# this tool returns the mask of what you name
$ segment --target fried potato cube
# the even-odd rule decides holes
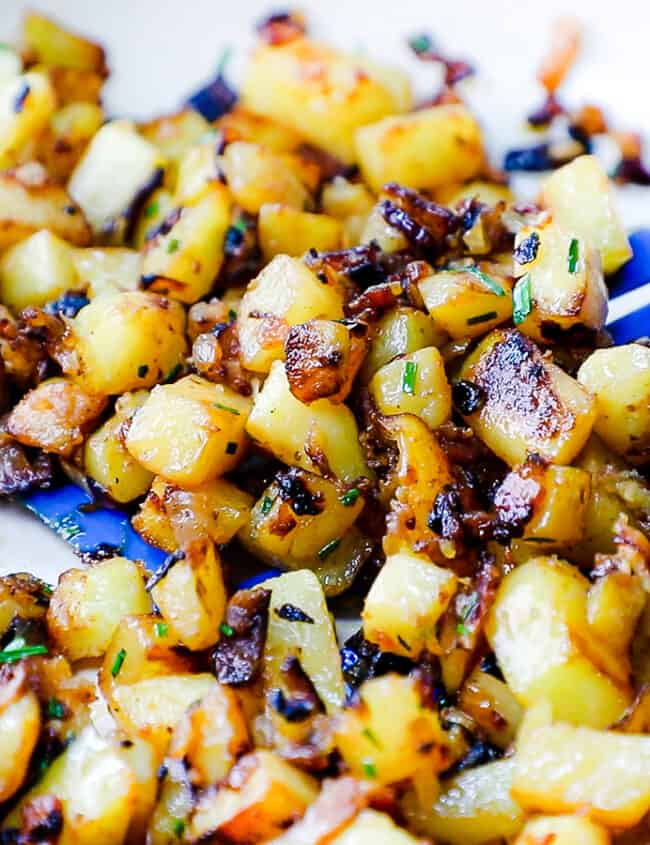
[[[159,180],[164,161],[156,147],[139,135],[131,122],[124,120],[115,120],[105,124],[95,135],[72,174],[68,186],[70,194],[80,206],[97,235],[106,235],[124,223],[131,213],[135,202],[145,192],[152,189]]]
[[[307,774],[292,766],[272,751],[259,750],[242,758],[231,772],[228,785],[205,793],[200,799],[190,822],[188,833],[193,841],[214,834],[221,834],[236,843],[259,843],[264,842],[279,834],[292,822],[301,817],[308,805],[316,798],[318,793],[317,782]]]
[[[516,835],[524,823],[523,812],[509,794],[514,772],[515,760],[510,758],[478,766],[449,779],[437,800],[430,809],[417,806],[415,799],[407,803],[407,819],[417,831],[453,845],[479,845]]]
[[[361,57],[348,55],[304,38],[299,38],[283,45],[258,47],[250,61],[241,94],[242,105],[251,111],[275,120],[295,130],[313,144],[336,156],[346,163],[353,163],[356,159],[354,135],[357,128],[387,116],[408,110],[411,105],[410,85],[405,75],[393,68],[381,67]]]
[[[0,707],[0,801],[5,802],[13,796],[23,783],[28,770],[31,757],[40,733],[41,723],[41,714],[39,702],[33,691],[29,689],[23,689],[18,676],[14,674],[15,680],[10,680],[6,674],[3,678],[3,701]],[[7,687],[10,683],[15,689],[15,695],[10,695]]]
[[[313,248],[319,251],[332,251],[340,248],[342,237],[342,225],[338,220],[325,214],[315,214],[301,211],[284,204],[276,203],[267,203],[260,208],[258,223],[258,237],[264,258],[269,261],[278,254],[298,256]]]
[[[507,185],[480,180],[474,180],[466,183],[447,184],[434,192],[435,201],[454,209],[461,201],[476,198],[482,203],[493,206],[502,201],[509,203],[514,201],[513,191]]]
[[[485,155],[480,127],[476,120],[464,105],[445,104],[419,110],[406,115],[385,118],[359,129],[355,138],[357,156],[364,179],[377,192],[383,184],[394,181],[415,189],[436,189],[448,184],[471,179],[477,176],[484,164]]]
[[[189,304],[194,303],[209,292],[215,281],[224,259],[223,242],[230,220],[231,200],[227,189],[222,184],[214,183],[196,199],[195,204],[182,207],[171,215],[167,220],[174,220],[171,226],[167,226],[145,245],[142,267],[143,281],[151,291],[167,294],[172,298]]]
[[[47,76],[39,72],[32,71],[7,79],[0,83],[0,168],[5,169],[25,160],[23,148],[44,130],[56,107],[56,95]]]
[[[47,588],[43,581],[30,574],[20,572],[0,577],[0,636],[4,636],[15,616],[25,620],[39,620],[44,618],[48,603],[43,599]]]
[[[369,349],[361,370],[361,379],[365,384],[383,366],[399,356],[405,356],[429,346],[441,347],[448,339],[447,335],[425,312],[409,307],[399,307],[390,310],[379,320],[374,334],[371,339]]]
[[[338,715],[335,728],[335,742],[346,764],[354,776],[369,779],[382,784],[394,783],[414,775],[423,768],[434,772],[446,767],[447,741],[440,726],[437,713],[423,706],[416,681],[412,678],[391,674],[365,681],[359,689],[359,701],[349,706]]]
[[[597,728],[607,727],[620,717],[631,699],[627,667],[608,642],[600,640],[590,626],[587,614],[588,581],[572,566],[557,559],[540,557],[528,561],[511,572],[502,582],[487,621],[486,634],[508,684],[521,704],[528,707],[542,699],[550,701],[558,718]]]
[[[219,179],[220,170],[218,157],[216,152],[214,136],[210,137],[208,132],[208,141],[195,143],[188,148],[178,163],[178,171],[175,182],[175,188],[173,196],[176,205],[195,204],[202,194],[214,187],[219,187],[215,184]]]
[[[248,286],[240,306],[238,323],[241,361],[245,367],[256,372],[268,373],[273,362],[284,357],[284,345],[291,326],[303,323],[311,319],[325,319],[338,320],[343,317],[343,299],[341,291],[329,283],[323,284],[300,260],[284,255],[277,255]]]
[[[67,379],[58,377],[43,382],[25,395],[10,413],[7,423],[7,428],[11,435],[25,445],[39,447],[45,451],[68,457],[84,439],[85,433],[101,413],[107,403],[105,397],[87,392],[79,385]]]
[[[151,596],[174,633],[188,649],[201,650],[216,644],[220,635],[219,626],[223,618],[227,599],[221,564],[213,545],[210,541],[197,540],[184,550],[184,557],[176,562],[151,590]]]
[[[125,558],[117,557],[93,565],[85,569],[70,569],[61,576],[51,599],[47,615],[48,631],[71,662],[88,657],[97,657],[104,654],[122,617],[131,614],[145,614],[151,612],[152,606],[151,600],[145,589],[143,571],[139,565]]]
[[[195,375],[189,375],[172,384],[157,386],[134,417],[126,437],[126,448],[146,468],[168,481],[192,488],[211,480],[233,469],[242,458],[247,442],[245,428],[251,404],[249,400],[225,385],[212,383]]]
[[[79,284],[70,246],[48,230],[42,230],[13,247],[5,253],[0,261],[0,300],[17,312],[28,306],[42,306],[57,299],[65,291],[75,289]]]
[[[625,659],[640,618],[646,604],[646,595],[639,576],[621,572],[611,572],[596,579],[589,589],[587,614],[591,630],[614,651],[619,652]]]
[[[184,546],[192,539],[206,535],[216,544],[226,544],[247,523],[254,502],[253,497],[225,479],[219,478],[204,483],[190,490],[183,489],[160,478],[154,478],[150,492],[132,521],[134,527],[147,541],[169,552]]]
[[[643,464],[647,460],[650,449],[650,349],[640,344],[632,343],[604,349],[595,350],[581,366],[577,377],[579,382],[596,396],[596,413],[595,431],[610,448],[631,462]]]
[[[584,155],[561,167],[548,177],[542,187],[541,200],[551,211],[554,221],[566,231],[574,233],[601,252],[603,269],[606,274],[611,274],[630,259],[632,253],[630,244],[616,208],[614,190],[602,165],[594,155]]]
[[[101,46],[66,29],[50,18],[35,12],[30,12],[23,18],[22,39],[23,46],[31,62],[42,62],[46,64],[81,70],[93,71],[103,75],[107,73],[104,50]]]
[[[98,297],[78,312],[71,325],[77,361],[74,371],[70,373],[85,388],[100,394],[109,395],[149,387],[166,378],[180,366],[186,352],[185,327],[185,313],[180,305],[155,294],[142,291],[108,293]]]
[[[512,303],[511,282],[496,266],[486,261],[476,266],[454,270],[443,270],[426,277],[418,284],[425,306],[435,325],[455,339],[481,336],[496,326],[512,318]]]
[[[217,130],[221,131],[228,143],[240,140],[252,142],[268,148],[277,153],[290,153],[297,149],[303,141],[300,134],[287,126],[249,111],[237,103],[232,109],[218,119],[214,124]]]
[[[105,121],[105,117],[101,107],[95,102],[74,102],[64,106],[55,112],[50,119],[49,126],[38,139],[37,156],[42,161],[53,178],[62,183],[66,182],[82,156],[89,142]]]
[[[170,114],[166,114],[138,126],[139,133],[158,148],[163,157],[175,163],[180,161],[187,151],[199,143],[205,135],[211,131],[211,125],[195,108],[187,107]]]
[[[436,630],[438,621],[448,605],[456,590],[457,578],[453,571],[436,566],[426,557],[407,552],[403,552],[388,556],[365,598],[362,618],[365,639],[376,644],[383,650],[415,659],[424,648],[435,654],[439,649]]]
[[[87,290],[87,294],[91,299],[103,293],[111,293],[137,290],[139,286],[141,273],[141,254],[134,250],[115,247],[105,248],[82,248],[73,250],[73,260],[81,287]]]
[[[604,845],[610,845],[611,839],[608,831],[587,818],[577,815],[568,815],[564,816],[539,816],[529,820],[513,845],[537,845],[544,842],[551,842],[555,845]]]
[[[280,202],[289,207],[301,210],[310,202],[310,195],[294,169],[286,158],[265,147],[244,141],[235,141],[227,146],[221,159],[221,165],[225,174],[229,188],[236,202],[246,211],[252,214],[258,214],[264,204]]]
[[[534,343],[514,329],[494,330],[464,362],[460,372],[460,379],[474,382],[484,393],[484,401],[478,411],[464,416],[477,435],[500,457],[511,465],[523,463],[529,453],[536,453],[553,463],[569,464],[586,443],[596,418],[595,397],[557,366],[545,358]]]
[[[511,791],[514,799],[524,810],[553,813],[578,812],[595,822],[618,828],[634,827],[650,809],[650,737],[589,728],[551,721],[551,707],[545,703],[529,711],[520,730],[514,757],[515,768]]]
[[[432,346],[424,348],[392,361],[377,371],[369,385],[370,393],[380,413],[384,415],[394,415],[408,413],[419,417],[432,429],[436,429],[450,418],[452,406],[451,389],[445,373],[444,362],[438,349]]]
[[[351,824],[344,829],[340,834],[330,841],[330,845],[378,845],[417,845],[421,842],[402,828],[398,827],[388,815],[371,809],[365,809],[360,812]]]
[[[254,402],[253,408],[246,424],[246,432],[264,448],[289,465],[296,465],[321,475],[325,464],[338,479],[351,483],[361,477],[369,477],[371,473],[366,464],[359,442],[356,420],[348,407],[342,404],[335,404],[328,399],[320,399],[306,406],[292,395],[282,362],[276,361]],[[287,420],[291,420],[291,425],[287,425]]]

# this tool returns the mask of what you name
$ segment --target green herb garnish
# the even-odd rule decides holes
[[[232,407],[222,404],[218,402],[214,402],[213,405],[216,408],[230,413],[238,416],[240,415],[240,411]]]
[[[340,544],[340,539],[333,539],[322,547],[318,552],[319,559],[323,560],[336,550]]]
[[[513,291],[513,321],[516,326],[524,321],[530,313],[532,309],[531,284],[530,276],[527,274],[518,280]]]
[[[7,645],[5,649],[0,651],[0,664],[5,663],[13,663],[30,656],[42,654],[46,654],[48,650],[46,646],[41,644],[33,645],[27,645],[23,637],[17,636]]]
[[[404,368],[402,380],[402,392],[409,395],[414,395],[418,364],[412,361],[407,361]]]
[[[144,210],[144,215],[146,219],[150,219],[154,217],[159,211],[159,201],[153,201],[146,206]]]
[[[339,500],[346,508],[355,504],[360,495],[360,492],[358,488],[354,487],[347,491],[339,497]]]
[[[227,637],[232,637],[234,634],[234,630],[231,626],[226,623],[222,623],[220,626],[220,630],[223,635]]]
[[[139,378],[144,378],[147,374],[149,369],[148,365],[144,364],[143,364],[138,367],[138,369],[137,373]]]
[[[577,271],[577,267],[579,260],[579,240],[573,237],[570,242],[568,253],[568,270],[570,274],[575,274]]]
[[[373,732],[370,728],[366,728],[362,730],[362,735],[377,748],[379,749],[381,748],[381,744]]]
[[[116,678],[121,669],[127,655],[127,651],[123,648],[118,651],[111,668],[111,675]]]
[[[46,706],[46,710],[47,716],[51,718],[62,719],[65,713],[65,708],[62,702],[54,698],[48,700]]]
[[[237,442],[229,441],[226,446],[225,450],[226,454],[233,455],[237,452],[238,446]]]
[[[503,287],[497,282],[478,268],[477,266],[470,266],[462,269],[462,272],[466,272],[478,279],[496,295],[505,297],[506,293]]]
[[[273,506],[273,499],[268,496],[264,496],[261,507],[261,513],[266,516],[271,510]]]
[[[364,773],[366,777],[373,779],[377,777],[377,772],[376,765],[371,761],[366,760],[362,762],[362,768]]]
[[[497,312],[493,311],[485,312],[485,313],[474,316],[467,319],[467,325],[474,325],[490,321],[498,317]]]
[[[168,242],[166,250],[168,254],[173,254],[180,248],[180,242],[177,238],[173,238]]]
[[[237,318],[237,313],[234,309],[229,309],[228,315],[230,321],[235,321]]]
[[[168,624],[163,622],[157,622],[155,625],[156,636],[161,638],[164,637],[168,634]]]
[[[421,34],[410,38],[409,37],[408,43],[411,49],[418,55],[431,50],[432,46],[432,42],[430,36],[426,34]]]
[[[467,627],[464,623],[458,623],[456,626],[456,631],[459,635],[463,636],[467,636],[469,635],[469,631]]]
[[[183,365],[181,363],[177,363],[169,372],[165,378],[163,383],[168,383],[173,382],[183,369]]]
[[[175,836],[180,838],[183,834],[185,830],[185,823],[182,819],[178,818],[174,818],[172,821],[172,829]]]

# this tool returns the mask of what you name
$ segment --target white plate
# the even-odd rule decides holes
[[[546,46],[552,21],[569,10],[585,24],[585,42],[582,56],[562,92],[569,105],[591,102],[604,106],[613,123],[623,129],[640,130],[650,138],[650,110],[647,105],[647,40],[650,6],[637,0],[573,0],[569,7],[565,0],[491,0],[456,0],[449,2],[422,0],[337,0],[306,0],[296,4],[306,12],[313,33],[342,47],[360,51],[411,69],[419,94],[436,91],[436,71],[413,60],[405,46],[405,36],[429,30],[448,54],[469,60],[478,67],[479,76],[466,82],[463,90],[483,121],[496,162],[507,147],[532,141],[523,128],[523,116],[543,98],[533,75]],[[21,15],[33,6],[105,44],[113,74],[107,86],[105,101],[109,113],[143,118],[173,109],[203,81],[210,78],[225,47],[234,48],[230,74],[237,80],[252,42],[252,24],[276,7],[260,0],[240,0],[235,4],[221,0],[113,0],[103,3],[75,0],[0,0],[0,39],[11,40],[19,30]],[[58,572],[77,561],[73,553],[33,517],[15,507],[0,504],[0,574],[27,569],[53,582]],[[649,189],[627,188],[621,192],[621,208],[628,226],[650,225]]]

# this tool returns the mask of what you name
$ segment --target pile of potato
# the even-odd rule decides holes
[[[20,47],[0,46],[0,493],[10,495],[73,476],[98,498],[128,508],[137,532],[169,555],[160,572],[111,554],[64,573],[54,588],[23,572],[0,580],[0,841],[89,845],[212,843],[299,845],[443,844],[602,845],[646,842],[650,807],[650,347],[646,341],[613,347],[606,333],[607,278],[632,255],[607,176],[596,158],[582,155],[545,178],[536,204],[520,205],[486,160],[480,125],[457,95],[415,108],[408,79],[398,70],[313,42],[296,16],[280,16],[262,29],[237,101],[212,122],[190,107],[143,124],[105,117],[99,95],[108,70],[100,47],[34,12],[26,17]],[[340,650],[332,614],[344,602],[361,613],[362,629]],[[237,590],[251,561],[286,572]]]

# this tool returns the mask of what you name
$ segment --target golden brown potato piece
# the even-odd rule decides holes
[[[17,573],[0,577],[0,636],[4,635],[15,615],[23,619],[42,619],[46,613],[50,588],[41,580],[27,573]]]
[[[30,62],[42,62],[46,64],[82,70],[89,70],[103,75],[107,74],[104,50],[100,45],[80,36],[65,28],[52,19],[36,12],[30,12],[24,16],[22,35],[23,47]]]
[[[26,684],[26,672],[21,664],[2,667],[0,678],[0,687],[2,691],[0,695],[0,802],[4,802],[11,798],[22,784],[28,769],[32,753],[39,735],[41,726],[41,715],[39,702],[35,694]]]
[[[12,410],[7,425],[9,432],[20,442],[26,445],[40,447],[45,451],[67,456],[71,454],[76,446],[83,442],[85,434],[106,406],[106,397],[90,393],[74,382],[63,378],[54,378],[44,382],[27,394]]]

